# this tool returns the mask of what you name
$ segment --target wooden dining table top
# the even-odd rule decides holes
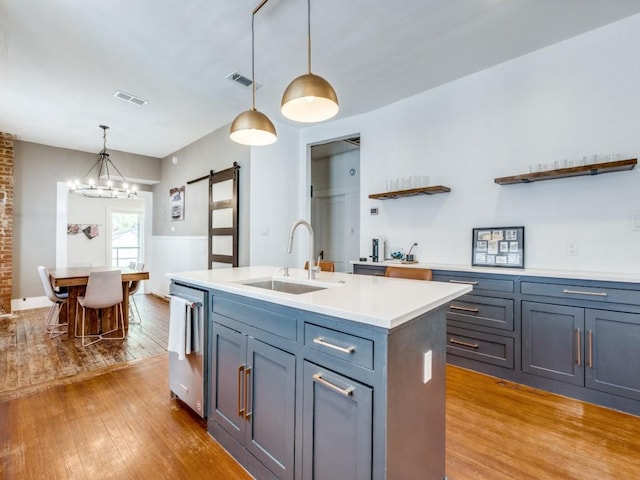
[[[54,269],[49,271],[50,278],[54,287],[77,286],[86,285],[91,272],[121,270],[123,282],[127,281],[145,280],[149,279],[149,271],[139,271],[132,268],[123,267],[95,266],[93,267],[71,267]]]

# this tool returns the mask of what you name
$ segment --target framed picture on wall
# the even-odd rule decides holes
[[[513,226],[511,227],[496,227],[474,228],[472,234],[472,266],[481,266],[515,268],[524,268],[524,226]]]
[[[184,204],[185,186],[170,188],[170,203],[171,221],[179,221],[184,220]]]

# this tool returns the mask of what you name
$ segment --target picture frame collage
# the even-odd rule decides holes
[[[513,226],[511,227],[501,227],[473,228],[472,243],[472,266],[500,267],[505,268],[524,268],[524,226]]]

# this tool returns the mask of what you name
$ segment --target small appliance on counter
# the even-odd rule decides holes
[[[386,256],[386,243],[383,237],[374,237],[372,240],[372,253],[371,257],[373,262],[380,262],[385,260]]]

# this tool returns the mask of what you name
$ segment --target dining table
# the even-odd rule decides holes
[[[50,280],[54,288],[68,290],[68,299],[65,305],[60,309],[59,323],[67,323],[68,338],[74,338],[76,329],[75,323],[76,319],[76,312],[79,307],[77,303],[77,298],[84,295],[90,274],[97,271],[104,271],[121,270],[122,278],[123,301],[121,305],[125,329],[128,333],[129,313],[129,292],[130,282],[149,279],[149,272],[127,267],[93,266],[89,267],[79,267],[57,268],[49,271]],[[88,319],[85,334],[98,334],[103,331],[114,329],[116,317],[115,309],[105,309],[105,313],[99,317],[93,309],[87,309]]]

